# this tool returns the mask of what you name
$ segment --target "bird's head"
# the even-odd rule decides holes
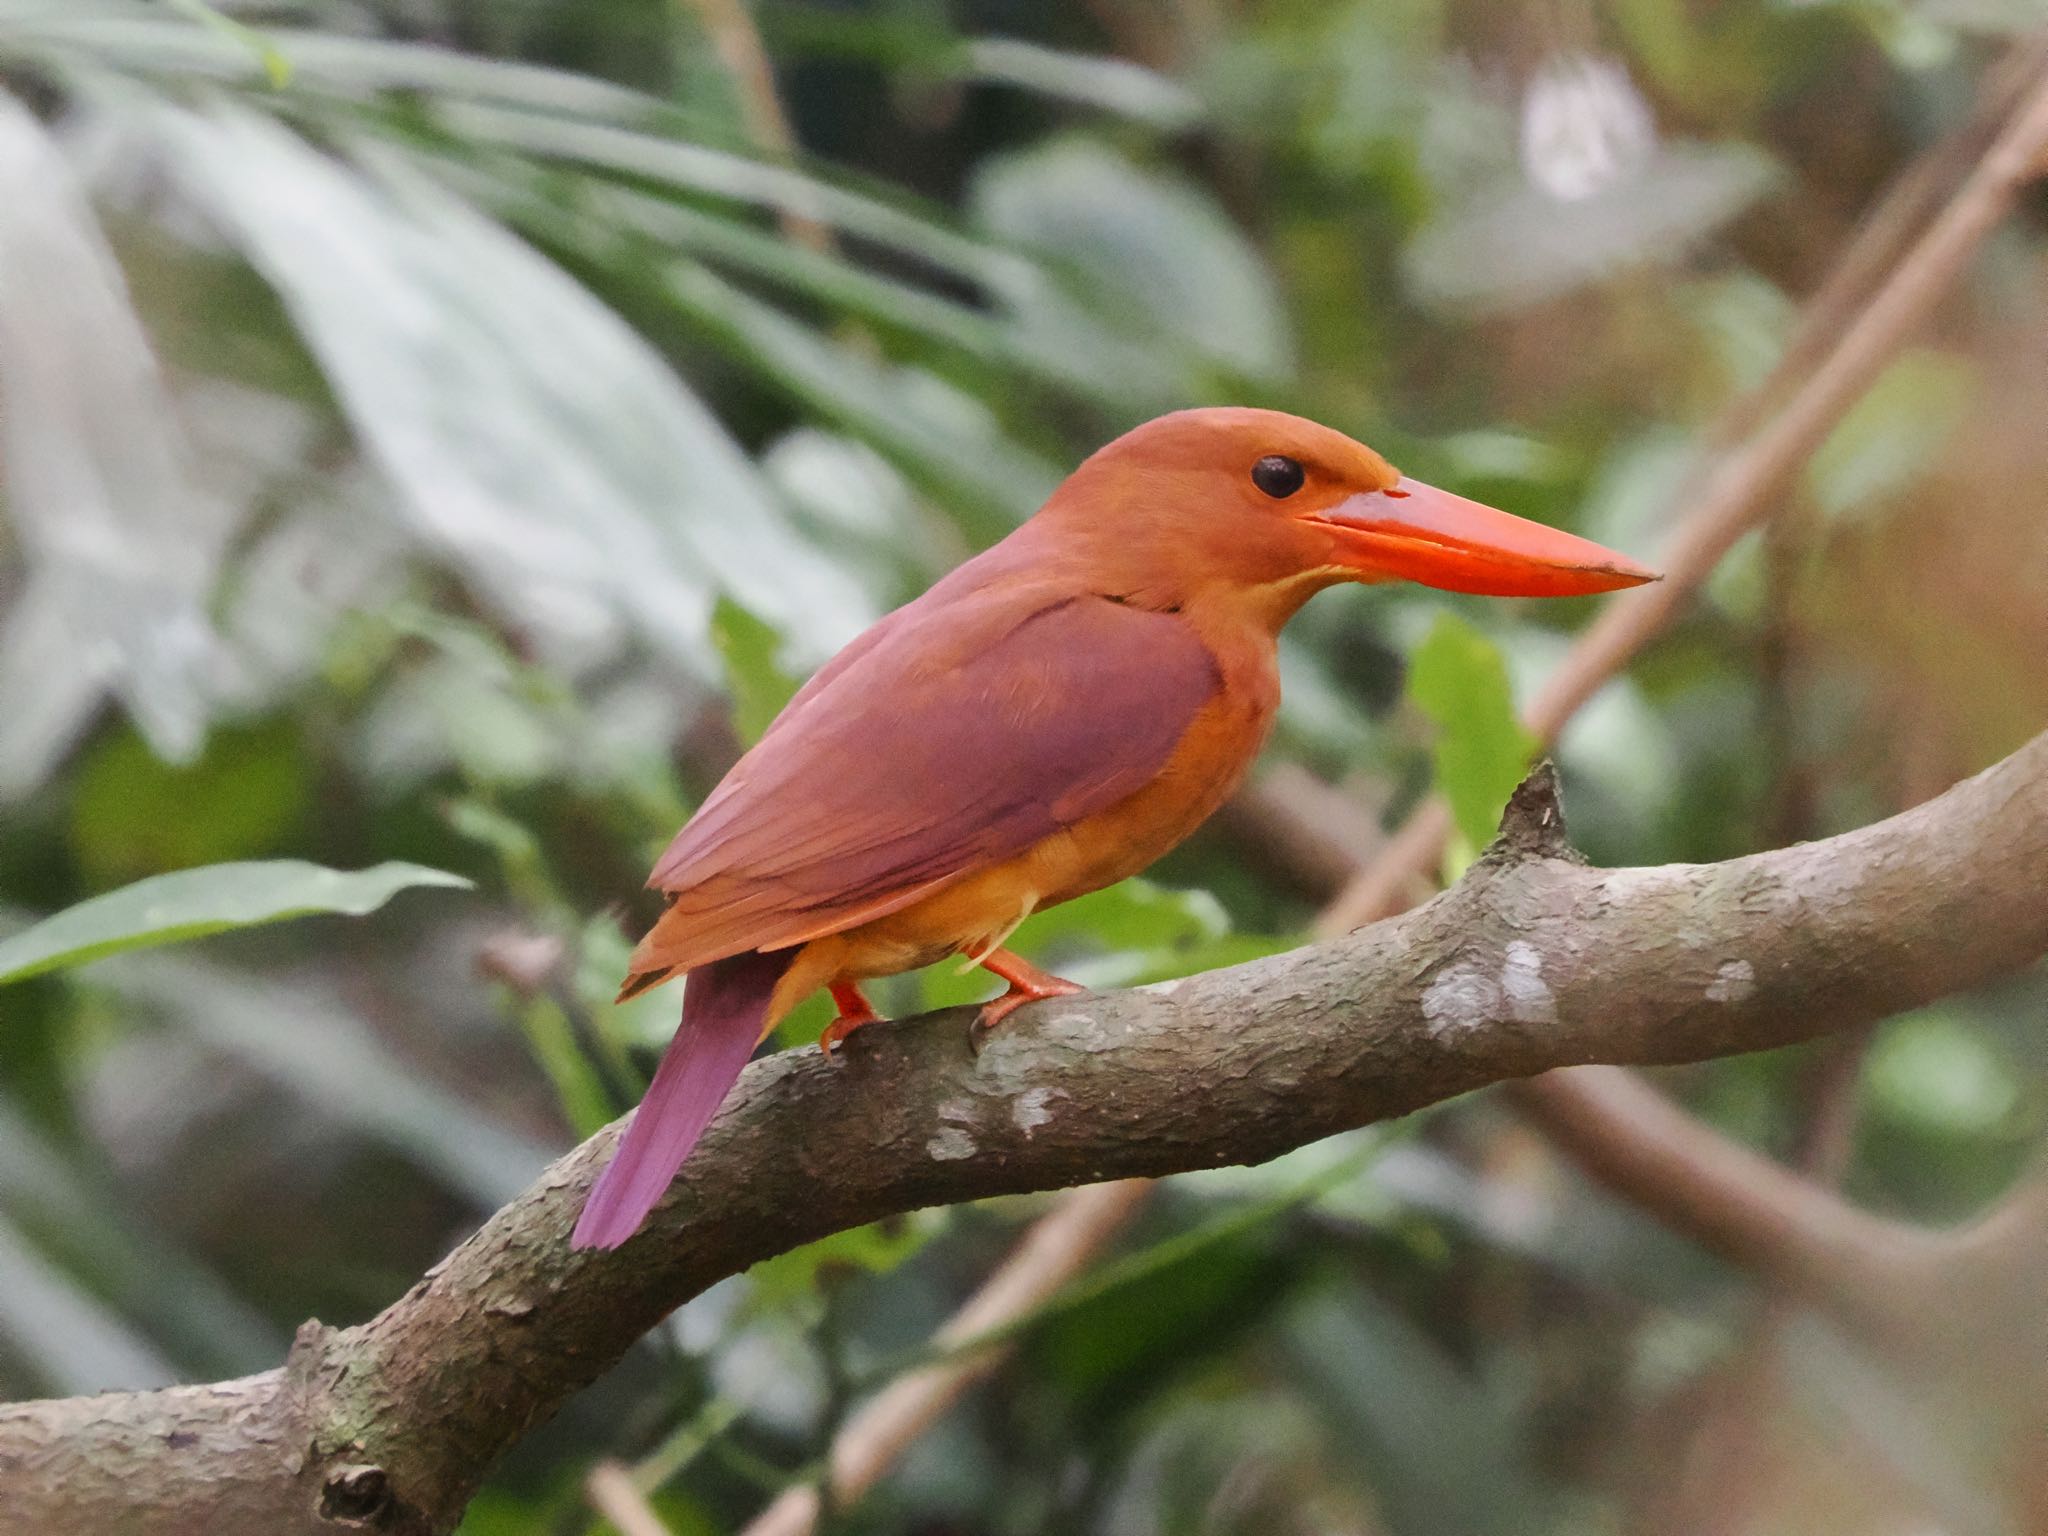
[[[1150,606],[1173,606],[1205,593],[1231,595],[1282,622],[1314,591],[1339,582],[1413,581],[1447,590],[1503,596],[1561,596],[1603,592],[1657,580],[1656,573],[1599,544],[1408,479],[1372,450],[1336,431],[1287,413],[1247,408],[1204,408],[1165,415],[1114,440],[1084,462],[1040,514],[1067,541]]]

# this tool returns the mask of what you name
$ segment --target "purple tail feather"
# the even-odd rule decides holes
[[[692,970],[686,982],[681,1025],[663,1056],[650,1087],[622,1137],[612,1159],[591,1190],[571,1238],[571,1247],[615,1249],[633,1235],[669,1186],[751,1056],[763,1030],[773,991],[797,955],[794,948],[765,953],[747,952]]]

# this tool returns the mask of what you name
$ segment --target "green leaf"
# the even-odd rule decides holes
[[[152,877],[77,904],[0,943],[0,985],[59,968],[81,965],[122,951],[147,948],[315,913],[367,914],[401,890],[417,886],[469,888],[470,881],[447,872],[394,861],[358,872],[343,872],[296,860],[219,864]]]
[[[1095,108],[1167,130],[1184,130],[1201,116],[1200,100],[1178,81],[1125,59],[1058,50],[1015,38],[984,37],[967,42],[962,52],[967,77],[1029,90],[1078,105]]]
[[[1135,877],[1033,915],[1015,934],[1009,947],[1084,985],[1097,988],[1129,986],[1179,976],[1286,948],[1288,941],[1230,934],[1227,916],[1215,897],[1202,890],[1175,890]],[[990,976],[963,958],[927,968],[921,975],[916,995],[920,1011],[955,1006],[988,998],[995,984]]]
[[[1409,697],[1438,727],[1433,756],[1437,786],[1451,803],[1457,827],[1473,848],[1482,848],[1492,839],[1508,797],[1526,771],[1535,742],[1516,715],[1504,660],[1495,643],[1463,620],[1448,612],[1441,614],[1410,662],[1408,682]]]
[[[580,164],[639,182],[662,184],[696,195],[829,222],[850,235],[974,284],[1002,288],[1031,280],[1031,265],[1004,248],[958,230],[947,215],[907,205],[894,189],[875,196],[795,167],[661,134],[569,119],[559,114],[451,100],[439,104],[437,124],[460,140],[499,146],[541,159]]]
[[[0,475],[11,575],[0,634],[0,798],[13,798],[39,785],[88,730],[106,696],[114,697],[159,755],[187,760],[197,752],[216,708],[228,660],[208,607],[240,506],[217,485],[203,490],[189,471],[203,455],[188,438],[157,359],[161,338],[147,334],[113,249],[93,212],[82,167],[26,104],[0,92],[0,380],[7,444]],[[0,20],[0,53],[11,44],[11,20]]]
[[[411,152],[445,181],[467,187],[509,221],[555,247],[572,251],[594,266],[632,276],[643,270],[648,240],[661,250],[702,257],[710,266],[755,278],[841,312],[929,339],[1014,377],[1026,373],[1120,410],[1127,406],[1145,365],[1120,348],[1099,347],[1087,354],[1047,342],[1036,327],[1018,328],[1005,312],[993,313],[858,266],[836,250],[816,251],[725,216],[589,177],[576,185],[577,203],[565,206],[553,170],[512,163],[483,170],[465,161],[416,149]],[[644,235],[645,241],[622,240],[614,230]]]
[[[919,368],[893,367],[844,342],[831,339],[697,264],[671,261],[659,276],[664,296],[729,353],[806,404],[811,410],[867,443],[914,478],[956,500],[955,518],[994,539],[1037,509],[1060,481],[1055,464],[1019,446],[982,402],[963,396]]]
[[[778,662],[783,640],[777,629],[730,597],[722,595],[713,611],[710,636],[723,664],[728,692],[732,698],[734,726],[742,739],[749,746],[758,741],[801,685]]]
[[[906,1371],[979,1350],[991,1344],[1027,1336],[1050,1321],[1066,1317],[1198,1260],[1217,1247],[1253,1235],[1293,1209],[1317,1202],[1329,1192],[1353,1181],[1378,1159],[1382,1148],[1402,1134],[1378,1125],[1348,1139],[1337,1155],[1314,1160],[1306,1177],[1295,1174],[1269,1183],[1255,1198],[1238,1201],[1137,1251],[1124,1254],[1074,1279],[1029,1310],[967,1338],[944,1344],[927,1343],[900,1355],[884,1357],[863,1374],[877,1385]],[[1202,1170],[1188,1177],[1201,1180],[1223,1170]]]
[[[1237,1226],[1192,1248],[1170,1239],[1146,1256],[1160,1258],[1159,1249],[1169,1249],[1171,1256],[1115,1287],[1054,1311],[1028,1339],[1034,1372],[1056,1380],[1075,1403],[1069,1411],[1097,1422],[1145,1399],[1142,1391],[1225,1353],[1289,1294],[1290,1283],[1301,1280],[1300,1268],[1290,1265],[1270,1225],[1247,1229]]]
[[[1078,938],[1113,948],[1155,950],[1185,947],[1222,938],[1229,930],[1228,918],[1220,904],[1207,891],[1171,889],[1137,877],[1080,897],[1035,915],[1021,932],[1034,953],[1066,945]]]
[[[909,1259],[948,1224],[944,1209],[927,1209],[837,1233],[759,1263],[748,1273],[754,1288],[752,1300],[757,1307],[772,1308],[807,1296],[835,1272],[886,1273]]]

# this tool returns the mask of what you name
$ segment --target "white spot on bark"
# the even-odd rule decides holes
[[[1028,1089],[1013,1102],[1012,1117],[1018,1129],[1028,1136],[1040,1125],[1051,1119],[1050,1102],[1055,1095],[1055,1090],[1044,1087]]]
[[[1755,990],[1755,976],[1752,964],[1745,960],[1725,961],[1718,967],[1715,978],[1706,988],[1706,997],[1712,1001],[1724,1003],[1741,1002]]]
[[[941,1129],[927,1141],[927,1153],[935,1160],[943,1161],[960,1160],[972,1157],[978,1149],[974,1140],[964,1129],[949,1126]]]
[[[1501,985],[1474,964],[1461,963],[1449,967],[1438,976],[1424,993],[1421,1006],[1431,1033],[1438,1035],[1477,1028],[1502,1013],[1504,1000]]]
[[[1037,1051],[1035,1042],[1026,1040],[1015,1032],[998,1028],[984,1037],[976,1059],[976,1071],[1001,1077],[1019,1066],[1036,1058]]]
[[[1525,941],[1516,940],[1507,945],[1501,984],[1509,1017],[1518,1022],[1533,1023],[1551,1023],[1556,1021],[1555,1001],[1551,990],[1542,978],[1542,956],[1535,946]]]
[[[1603,897],[1610,901],[1629,901],[1660,896],[1687,884],[1698,866],[1675,864],[1657,866],[1624,868],[1607,872],[1600,882],[1599,889]]]

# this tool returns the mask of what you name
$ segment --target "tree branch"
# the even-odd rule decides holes
[[[1765,1048],[1876,1019],[2021,966],[2048,952],[2048,907],[2038,896],[2048,857],[2048,733],[1993,768],[1912,811],[1842,837],[1711,865],[1601,871],[1577,862],[1563,842],[1551,776],[1543,769],[1513,799],[1501,839],[1455,888],[1413,912],[1340,939],[1166,986],[1033,1005],[976,1051],[959,1010],[859,1035],[837,1065],[808,1048],[754,1063],[646,1232],[616,1252],[570,1252],[564,1240],[587,1189],[616,1142],[616,1125],[574,1150],[376,1319],[343,1331],[307,1324],[282,1369],[231,1383],[0,1407],[0,1531],[90,1530],[446,1533],[494,1459],[681,1302],[760,1259],[838,1230],[927,1205],[1263,1158],[1487,1084],[1581,1062],[1670,1063]]]
[[[1601,1184],[1694,1240],[1777,1283],[1810,1304],[1889,1337],[1899,1323],[1905,1291],[1917,1305],[1921,1295],[1908,1285],[1952,1239],[1866,1212],[1821,1184],[1723,1135],[1673,1102],[1642,1078],[1619,1067],[1587,1067],[1538,1077],[1512,1085],[1514,1100],[1550,1138]]]

